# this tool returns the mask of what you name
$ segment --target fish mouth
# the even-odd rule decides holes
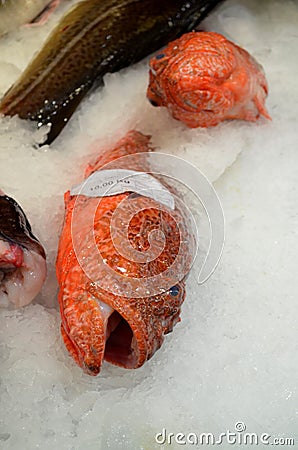
[[[108,319],[106,336],[106,340],[104,356],[104,360],[116,365],[127,368],[133,368],[136,366],[138,359],[138,354],[137,343],[132,330],[128,322],[115,310]]]
[[[81,366],[85,373],[92,376],[98,375],[101,369],[103,360],[118,366],[129,369],[138,367],[139,359],[139,352],[137,340],[131,327],[122,315],[110,307],[110,312],[102,318],[101,323],[97,323],[96,326],[101,328],[102,332],[97,335],[96,340],[90,339],[90,335],[96,336],[94,331],[90,329],[90,334],[84,337],[84,342],[76,342],[67,326],[61,323],[61,333],[67,350],[79,366]]]

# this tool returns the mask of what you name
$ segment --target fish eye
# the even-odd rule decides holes
[[[179,285],[174,285],[176,286],[171,287],[169,291],[171,296],[177,296],[179,294],[180,290],[180,289]]]
[[[165,54],[163,53],[159,53],[161,54],[158,54],[154,57],[158,60],[159,60],[165,57]]]

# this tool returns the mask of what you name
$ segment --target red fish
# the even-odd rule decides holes
[[[189,240],[181,235],[181,225],[184,221],[176,207],[172,210],[167,206],[142,195],[128,192],[102,197],[90,197],[84,194],[74,195],[69,190],[65,195],[65,218],[60,240],[56,268],[60,288],[59,299],[62,322],[61,331],[66,347],[74,359],[88,375],[97,375],[100,371],[103,360],[122,367],[131,369],[140,367],[150,358],[161,345],[164,339],[164,335],[170,332],[179,319],[181,305],[185,296],[184,278],[178,279],[176,272],[169,276],[170,270],[182,249],[185,260],[189,251]],[[114,161],[114,167],[127,168],[126,162],[118,159],[123,156],[150,151],[149,137],[132,130],[111,150],[103,152],[96,162],[86,170],[85,177],[105,170],[107,162]],[[162,231],[164,239],[162,249],[156,258],[146,257],[146,252],[155,245],[150,238],[150,233]],[[155,286],[156,290],[149,287],[156,274],[161,274],[168,287]],[[128,220],[127,236],[123,235],[125,215],[132,213]],[[134,169],[146,171],[145,165],[136,163]],[[149,295],[138,295],[138,289],[144,290],[144,285]],[[122,244],[126,246],[125,255],[118,249]],[[110,269],[112,275],[106,273],[106,268]],[[127,288],[127,295],[122,294]]]
[[[256,121],[260,115],[270,119],[264,103],[268,92],[268,85],[262,68],[248,52],[228,40],[222,35],[212,32],[191,32],[172,42],[161,52],[150,60],[150,78],[147,93],[148,98],[154,106],[166,106],[174,118],[184,122],[189,128],[214,126],[224,120],[231,119],[242,119],[250,121]]]

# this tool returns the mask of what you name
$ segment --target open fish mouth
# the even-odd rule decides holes
[[[138,360],[138,346],[132,330],[127,321],[116,311],[114,311],[110,308],[110,314],[108,318],[103,317],[104,327],[104,332],[102,336],[98,336],[98,338],[104,340],[104,345],[100,354],[97,348],[91,346],[86,352],[81,348],[76,347],[62,325],[61,328],[62,335],[65,345],[68,350],[83,369],[85,373],[94,376],[99,374],[103,360],[125,368],[136,368]]]

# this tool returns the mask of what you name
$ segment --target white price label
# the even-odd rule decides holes
[[[78,185],[73,187],[70,192],[71,195],[83,195],[91,197],[102,197],[115,195],[127,192],[134,192],[146,197],[149,197],[165,205],[171,209],[175,209],[175,203],[173,195],[155,178],[147,173],[123,169],[115,169],[111,170],[100,170],[93,173],[84,181]]]

